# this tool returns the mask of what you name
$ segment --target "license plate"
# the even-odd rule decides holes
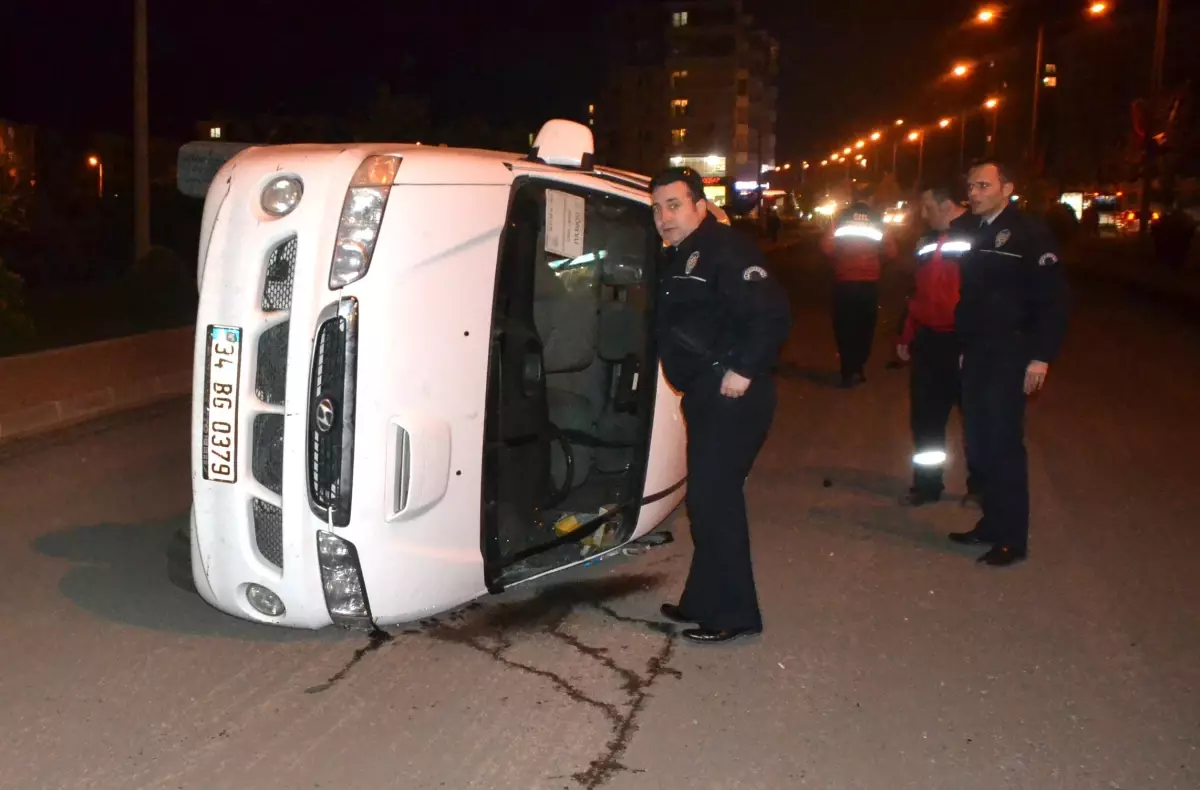
[[[209,345],[206,396],[207,414],[205,442],[206,450],[205,478],[216,482],[235,483],[237,479],[237,424],[242,332],[239,328],[212,326],[209,331]]]

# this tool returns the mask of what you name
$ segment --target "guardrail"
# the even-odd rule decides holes
[[[184,327],[0,359],[0,442],[64,427],[109,414],[187,395],[191,392],[194,327]]]

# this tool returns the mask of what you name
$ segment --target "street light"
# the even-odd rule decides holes
[[[870,139],[873,141],[878,141],[881,139],[882,135],[880,132],[876,131],[871,134]]]
[[[998,98],[993,97],[987,99],[984,103],[985,108],[992,111],[992,117],[991,132],[988,138],[988,154],[994,154],[995,150],[995,142],[997,134],[998,113],[998,109],[1000,102]]]
[[[990,23],[995,20],[997,13],[995,9],[991,7],[983,7],[978,13],[976,19],[980,22],[985,24]]]
[[[821,163],[820,163],[822,167],[828,166],[830,160],[826,159],[821,161]]]
[[[87,163],[89,167],[97,169],[98,173],[98,196],[102,199],[104,194],[103,183],[103,163],[97,156],[93,155],[88,158]]]
[[[915,130],[908,135],[908,141],[919,143],[918,165],[916,181],[919,185],[923,170],[923,153],[925,136],[920,132]]]
[[[968,75],[970,71],[970,66],[966,64],[961,63],[954,66],[952,70],[952,75],[957,78],[962,78]]]
[[[952,120],[948,118],[944,118],[939,121],[939,127],[943,128],[947,128],[952,122]]]
[[[848,155],[852,153],[852,148],[848,146],[843,150],[844,155]]]
[[[903,126],[905,122],[904,119],[897,119],[894,123],[895,126]]]
[[[1031,166],[1036,160],[1038,112],[1042,76],[1045,30],[1046,23],[1042,21],[1038,26],[1036,46],[1032,109],[1031,114],[1031,124],[1028,155]],[[1092,2],[1088,10],[1089,14],[1094,18],[1104,15],[1110,9],[1106,2]]]

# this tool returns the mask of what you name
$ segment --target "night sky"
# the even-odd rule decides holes
[[[545,0],[517,2],[374,0],[302,4],[243,0],[150,0],[151,116],[154,134],[187,135],[195,122],[225,110],[236,113],[275,109],[336,114],[340,106],[359,110],[383,81],[396,92],[426,95],[439,122],[471,115],[535,125],[553,115],[576,115],[597,93],[605,68],[602,20],[581,14],[628,0],[584,4]],[[1004,43],[970,38],[954,30],[978,5],[970,0],[748,0],[747,9],[781,40],[779,158],[811,156],[881,120],[907,113],[953,57]],[[131,125],[133,0],[93,0],[83,4],[58,0],[5,0],[0,15],[0,117],[79,130],[127,131]],[[1060,5],[1060,0],[1040,0],[1040,6]],[[1080,5],[1072,0],[1061,0],[1064,9]]]

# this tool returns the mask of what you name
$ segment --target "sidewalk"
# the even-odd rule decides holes
[[[1126,284],[1153,295],[1200,306],[1200,267],[1195,252],[1189,261],[1189,265],[1182,269],[1169,269],[1148,258],[1133,242],[1115,239],[1084,240],[1068,257],[1069,270],[1087,276]]]

